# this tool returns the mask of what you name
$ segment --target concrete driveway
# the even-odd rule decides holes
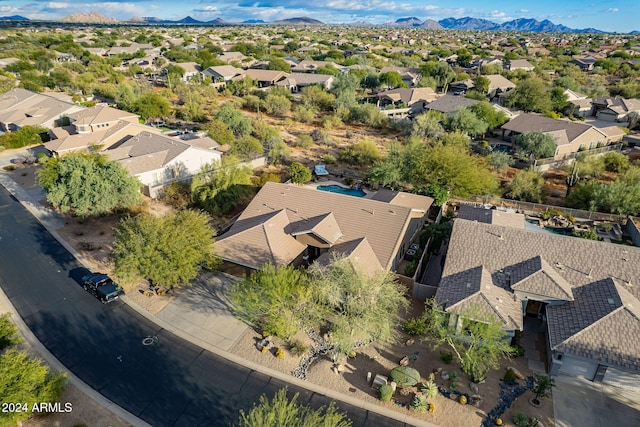
[[[232,283],[238,279],[223,273],[210,273],[202,275],[161,311],[156,316],[186,333],[223,350],[228,351],[247,328],[245,324],[233,317],[230,311],[227,296],[227,292]]]
[[[556,386],[553,391],[554,414],[557,427],[599,427],[622,426],[640,426],[640,391],[634,391],[627,389],[619,388],[574,377],[561,375],[555,378]]]

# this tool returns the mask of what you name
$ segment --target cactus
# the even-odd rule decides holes
[[[462,395],[460,395],[458,400],[460,404],[465,405],[467,404],[467,400],[466,396]]]
[[[420,394],[416,394],[413,398],[411,402],[411,408],[417,412],[425,412],[428,410],[429,406],[427,400],[424,396]]]
[[[572,187],[576,185],[580,180],[580,178],[578,172],[578,168],[577,161],[574,161],[573,164],[571,171],[567,176],[566,178],[567,190],[565,197],[568,197],[570,193]]]
[[[423,384],[421,388],[421,392],[425,395],[427,399],[431,399],[437,396],[438,392],[438,388],[434,381],[430,380]]]
[[[276,358],[281,359],[283,359],[285,355],[285,350],[282,348],[278,348],[275,353]]]

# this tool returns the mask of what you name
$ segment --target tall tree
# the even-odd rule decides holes
[[[252,169],[245,164],[240,163],[238,159],[232,156],[224,156],[220,162],[216,162],[203,166],[199,174],[193,178],[191,185],[193,199],[206,210],[213,213],[218,213],[227,202],[228,196],[237,196],[236,202],[239,203],[252,194],[248,191],[251,186]]]
[[[535,112],[544,113],[549,112],[552,108],[552,104],[550,95],[546,88],[546,83],[542,80],[535,77],[531,77],[519,82],[514,90],[505,98],[504,102],[505,106],[519,109],[528,112]]]
[[[460,108],[448,119],[447,124],[448,128],[453,131],[459,131],[470,136],[474,136],[484,134],[488,128],[488,124],[477,117],[473,111],[465,107]]]
[[[171,112],[171,105],[165,97],[158,93],[153,92],[141,95],[132,105],[133,111],[141,116],[145,120],[155,119],[157,118],[162,119],[168,117]]]
[[[292,162],[289,168],[289,174],[293,183],[300,184],[306,183],[311,180],[312,176],[311,171],[305,166],[298,162]]]
[[[168,289],[189,284],[189,281],[196,277],[202,267],[214,268],[213,248],[215,232],[209,224],[208,216],[199,212],[187,210],[176,213],[169,213],[162,217],[147,215],[141,215],[124,219],[117,228],[112,252],[116,274],[126,279],[143,278]]]
[[[61,158],[49,158],[37,173],[38,182],[43,186],[47,194],[47,199],[54,207],[58,208],[63,212],[70,212],[79,216],[85,216],[107,214],[118,208],[130,208],[143,202],[140,190],[141,185],[138,179],[129,175],[128,171],[115,161],[108,161],[105,157],[98,154],[71,153]]]

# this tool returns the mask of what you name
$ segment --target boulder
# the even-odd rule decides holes
[[[478,393],[479,395],[479,388],[477,384],[473,382],[471,382],[470,384],[469,382],[469,387],[473,394],[477,395]]]
[[[524,380],[525,378],[523,374],[517,369],[514,367],[508,367],[507,369],[512,371],[515,377],[519,380]]]
[[[482,400],[481,396],[477,394],[474,394],[469,397],[469,404],[475,407],[479,407],[481,405],[482,401]]]
[[[415,340],[413,339],[408,339],[405,343],[406,346],[410,346],[414,344],[415,342]]]
[[[399,365],[402,366],[408,366],[409,362],[409,360],[408,356],[404,356],[399,362]]]
[[[391,380],[390,385],[391,387],[394,393],[395,393],[395,392],[397,388],[397,386],[396,382],[392,381]]]
[[[440,374],[442,380],[449,380],[450,377],[448,371],[444,370],[442,370]]]

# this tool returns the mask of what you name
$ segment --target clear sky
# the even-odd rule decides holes
[[[121,20],[127,20],[134,16],[152,16],[164,19],[179,19],[189,16],[202,21],[212,20],[219,17],[227,21],[236,22],[252,19],[260,19],[268,22],[280,19],[307,16],[328,23],[347,23],[357,21],[365,21],[375,25],[406,17],[417,17],[419,20],[470,17],[487,19],[499,23],[519,18],[534,18],[540,21],[545,19],[574,28],[586,28],[591,27],[606,31],[627,32],[640,29],[640,0],[543,0],[527,1],[491,0],[287,0],[170,0],[128,0],[103,2],[87,0],[53,1],[24,1],[0,0],[0,15],[21,15],[31,19],[55,20],[75,13],[95,12]]]

